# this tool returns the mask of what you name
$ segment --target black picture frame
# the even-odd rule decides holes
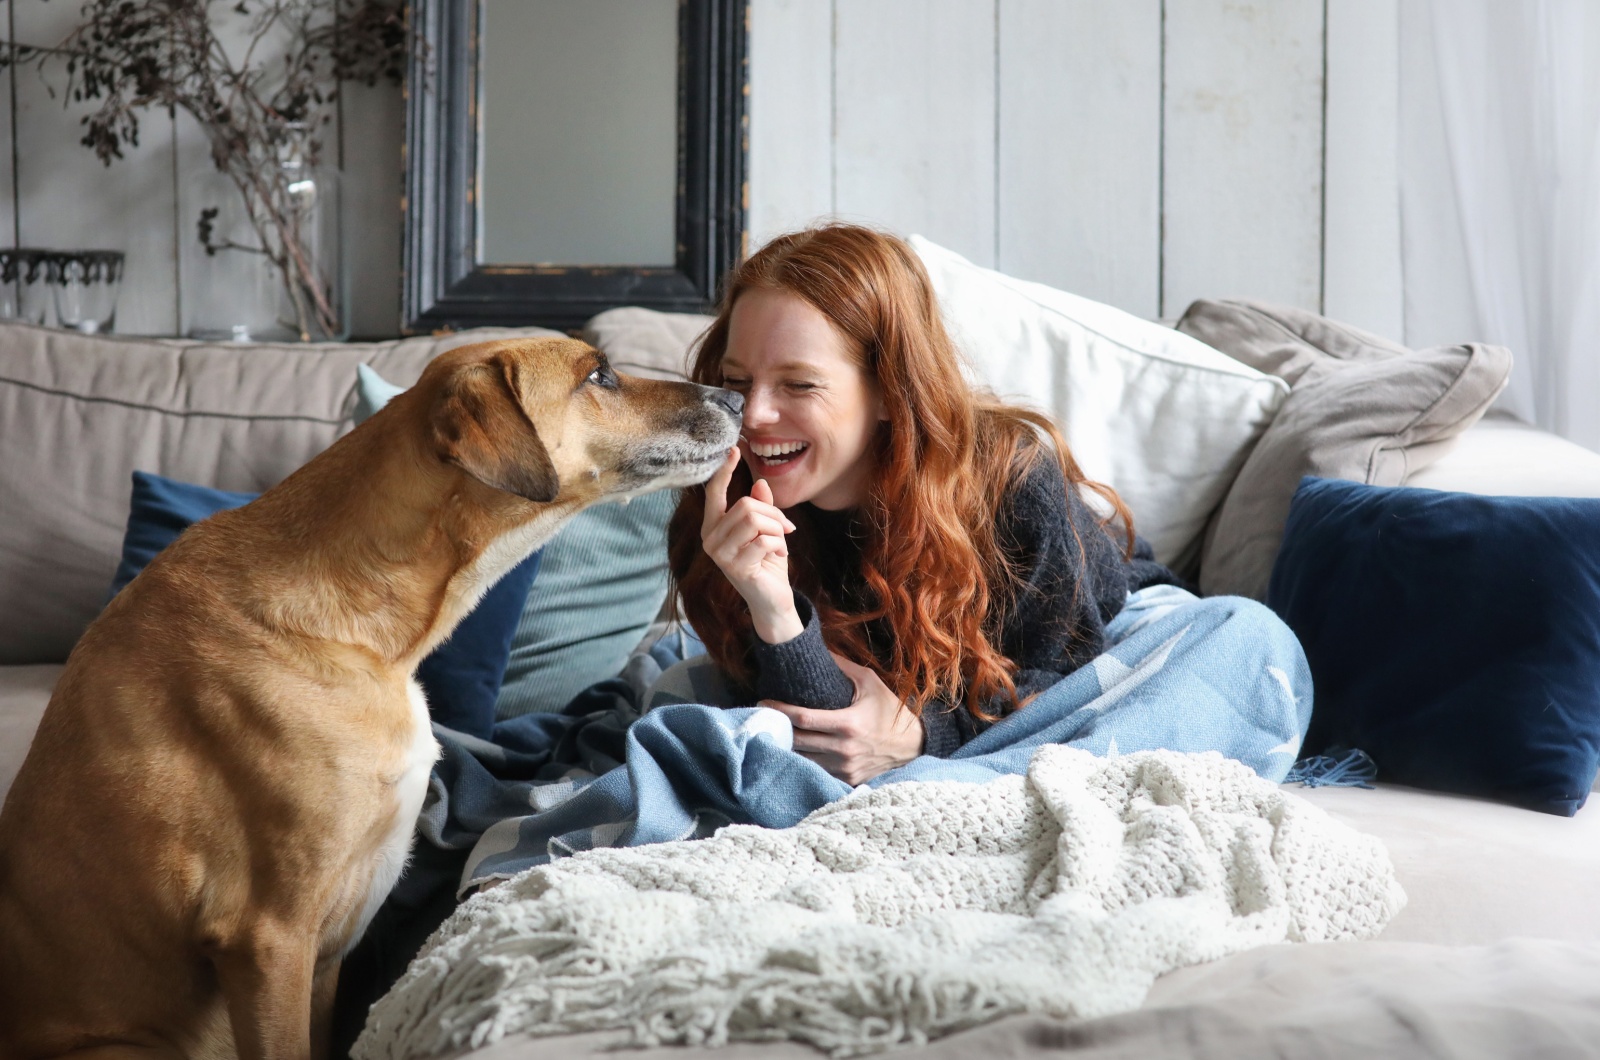
[[[745,255],[747,186],[747,0],[679,0],[678,156],[675,216],[676,260],[673,266],[489,265],[477,263],[478,55],[476,28],[480,24],[481,0],[412,0],[409,17],[417,43],[408,71],[402,298],[403,328],[412,334],[487,325],[548,327],[573,331],[598,312],[624,304],[667,311],[706,311],[715,303],[719,279]]]

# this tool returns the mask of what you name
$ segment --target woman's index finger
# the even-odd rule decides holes
[[[727,512],[727,493],[733,471],[736,467],[739,459],[739,451],[736,446],[730,448],[728,456],[706,484],[703,525],[703,533],[707,531]]]

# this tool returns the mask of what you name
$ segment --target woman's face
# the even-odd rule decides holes
[[[862,502],[873,468],[869,447],[884,413],[876,379],[860,367],[850,341],[821,312],[799,297],[784,291],[751,290],[738,297],[730,315],[727,351],[722,362],[723,385],[745,396],[741,451],[754,476],[769,481],[776,506],[786,508],[808,501],[828,511],[853,507]]]

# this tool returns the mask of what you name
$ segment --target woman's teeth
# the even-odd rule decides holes
[[[807,443],[801,442],[787,442],[762,445],[751,442],[750,447],[751,451],[765,462],[771,464],[777,464],[786,463],[802,452],[808,447]]]

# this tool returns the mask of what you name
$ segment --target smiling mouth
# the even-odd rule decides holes
[[[770,444],[757,444],[745,439],[749,452],[760,461],[763,467],[776,467],[789,463],[802,456],[810,449],[809,443],[793,442]]]

